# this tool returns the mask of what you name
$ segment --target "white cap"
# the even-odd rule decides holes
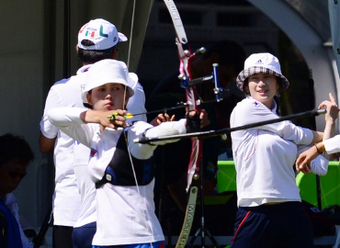
[[[117,60],[111,59],[104,59],[92,64],[87,73],[87,82],[85,87],[82,93],[82,99],[84,103],[88,103],[87,99],[87,95],[89,91],[95,88],[103,85],[107,83],[118,83],[126,86],[129,92],[130,97],[134,95],[134,91],[133,87],[137,84],[138,78],[136,74],[127,72],[129,71],[125,63]]]
[[[110,48],[114,46],[119,42],[123,42],[127,41],[127,37],[123,34],[119,32],[115,26],[111,23],[103,19],[99,18],[90,21],[86,24],[79,30],[78,37],[78,47],[87,50],[105,50]],[[86,46],[82,44],[82,40],[89,40],[95,44],[91,46]]]
[[[243,86],[244,82],[249,76],[260,73],[270,74],[274,75],[283,79],[282,81],[282,85],[283,89],[287,89],[288,88],[290,84],[288,80],[285,76],[282,75],[279,61],[276,57],[269,53],[255,53],[251,55],[245,60],[244,66],[244,70],[240,72],[236,80],[237,80],[237,85],[239,89],[243,91]]]

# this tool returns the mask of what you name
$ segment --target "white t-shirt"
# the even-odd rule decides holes
[[[93,182],[90,177],[88,170],[88,165],[90,152],[90,148],[74,140],[74,171],[76,176],[79,193],[81,196],[81,203],[79,215],[77,221],[74,226],[76,228],[96,221],[95,200],[95,186]],[[86,156],[81,156],[81,154],[86,154]]]
[[[313,139],[313,134],[311,130],[297,126],[289,121],[284,121],[234,132],[231,133],[233,154],[237,176],[237,184],[238,206],[248,207],[257,206],[266,203],[292,201],[301,201],[298,188],[296,184],[293,166],[298,154],[298,149],[297,145],[309,145]],[[230,127],[236,127],[257,122],[279,118],[276,112],[276,102],[271,110],[261,103],[250,97],[247,98],[238,103],[231,114]]]
[[[154,181],[144,186],[119,186],[108,183],[97,189],[96,203],[97,215],[97,230],[93,240],[93,245],[117,245],[155,242],[164,240],[164,238],[161,227],[155,213],[153,194]],[[98,124],[83,124],[79,116],[83,110],[74,108],[58,109],[50,110],[49,115],[50,120],[57,126],[75,139],[87,146],[91,147],[92,152],[92,156],[89,163],[90,174],[94,182],[99,181],[102,177],[116,150],[116,145],[123,130],[115,130],[107,128],[101,133]],[[148,123],[139,121],[127,129],[128,135],[128,144],[131,155],[138,159],[147,159],[151,157],[156,145],[139,144],[132,142],[136,137],[142,137],[144,132],[147,137],[156,137],[164,135],[180,134],[186,132],[185,123],[185,119],[172,122],[165,122],[155,128]],[[174,141],[163,141],[161,144],[169,143]]]
[[[337,153],[340,152],[340,135],[337,135],[327,140],[323,141],[325,149],[325,151],[329,154]]]
[[[89,66],[84,66],[78,70],[77,75],[73,76],[68,79],[64,79],[55,83],[51,88],[48,94],[45,105],[44,113],[40,122],[40,130],[44,136],[50,139],[57,137],[55,144],[54,151],[55,177],[55,189],[53,197],[53,211],[54,225],[69,226],[74,226],[78,218],[81,204],[81,198],[79,193],[75,174],[73,168],[74,150],[73,152],[74,140],[58,129],[58,128],[51,124],[47,117],[48,110],[58,107],[74,107],[85,108],[81,99],[81,91],[85,84],[85,80],[86,72]],[[83,154],[84,157],[88,157],[88,154]]]

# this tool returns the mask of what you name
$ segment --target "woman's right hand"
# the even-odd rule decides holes
[[[320,104],[318,108],[319,109],[326,107],[327,113],[326,111],[325,118],[325,122],[328,123],[328,122],[333,123],[337,119],[339,110],[335,99],[331,92],[330,94],[329,92],[329,96],[330,100],[325,100],[321,103]]]
[[[100,124],[100,131],[102,131],[107,127],[114,129],[116,129],[120,127],[126,127],[126,120],[125,116],[126,114],[126,110],[117,109],[119,110],[109,111],[89,110],[82,113],[81,118],[83,122],[88,123],[96,123]]]

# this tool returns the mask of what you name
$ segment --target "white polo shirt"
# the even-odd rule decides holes
[[[281,122],[270,124],[263,126],[237,131],[231,133],[233,154],[237,176],[237,184],[238,206],[248,207],[257,206],[266,203],[292,201],[301,201],[298,188],[296,184],[293,166],[298,154],[298,149],[297,144],[302,145],[309,145],[313,139],[313,134],[311,130],[297,126],[289,121],[281,121]],[[267,108],[266,106],[251,97],[250,96],[238,103],[231,115],[230,127],[235,127],[257,122],[279,118],[276,112],[276,105],[275,101],[272,109]]]
[[[47,117],[48,110],[58,107],[75,107],[84,108],[81,97],[81,90],[85,85],[85,73],[88,69],[89,65],[80,68],[75,76],[56,82],[51,88],[46,99],[44,113],[40,122],[40,130],[44,136],[50,139],[57,137],[55,144],[54,151],[55,179],[55,189],[53,197],[53,209],[54,225],[69,226],[73,227],[77,220],[80,211],[81,199],[78,189],[76,178],[73,167],[74,155],[74,140],[50,123]],[[88,157],[89,151],[88,154],[83,154],[84,157]]]

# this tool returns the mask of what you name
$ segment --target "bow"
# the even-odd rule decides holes
[[[177,8],[173,0],[163,0],[169,12],[173,22],[176,33],[176,42],[180,63],[179,68],[180,78],[182,81],[182,85],[185,89],[187,104],[187,110],[194,110],[199,114],[201,111],[198,105],[198,99],[195,85],[188,85],[188,81],[193,79],[190,72],[190,65],[196,54],[191,52],[183,25]],[[183,247],[186,245],[193,222],[195,210],[198,191],[197,186],[191,185],[193,177],[196,181],[199,177],[199,171],[202,149],[202,139],[193,136],[191,139],[192,146],[188,168],[187,177],[187,189],[189,196],[185,217],[182,229],[175,248]]]

